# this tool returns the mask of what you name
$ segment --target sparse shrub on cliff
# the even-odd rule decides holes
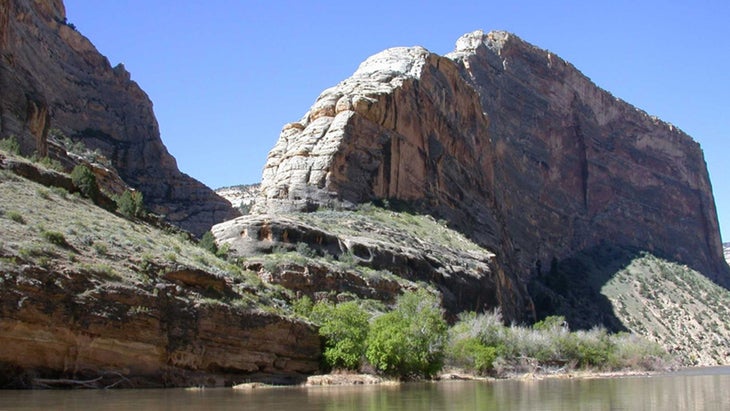
[[[447,334],[447,325],[443,318],[439,302],[436,297],[421,289],[415,292],[407,292],[399,298],[395,309],[374,319],[368,337],[366,355],[369,362],[378,370],[386,374],[408,378],[413,377],[432,377],[442,368]]]
[[[369,325],[368,321],[369,315],[354,301],[345,302],[334,305],[325,301],[319,301],[312,307],[310,319],[320,325],[319,332],[325,339],[325,347],[323,355],[328,366],[332,368],[340,368],[354,370],[358,369],[365,351],[365,346]]]
[[[146,212],[145,212],[143,196],[139,191],[126,190],[115,199],[117,210],[123,215],[128,218],[141,218],[145,216]]]
[[[96,177],[90,169],[84,165],[76,165],[71,173],[71,178],[74,185],[78,188],[82,195],[90,199],[95,200],[99,194],[99,189],[97,184]]]
[[[15,136],[12,135],[4,139],[0,139],[0,149],[7,152],[11,154],[20,155],[20,146],[19,142]]]
[[[20,224],[25,224],[26,222],[22,214],[16,211],[11,210],[4,213],[4,216],[13,221]]]
[[[60,172],[64,172],[65,171],[62,165],[58,160],[52,159],[49,157],[38,157],[37,155],[33,155],[30,159],[34,162],[48,169],[53,170]]]
[[[64,235],[62,233],[55,231],[42,231],[42,235],[44,239],[53,244],[63,247],[70,247],[66,240]]]
[[[218,251],[218,247],[215,241],[215,239],[210,230],[203,234],[203,235],[198,243],[199,246],[204,249],[209,251],[215,255]]]
[[[296,252],[304,256],[305,257],[311,258],[315,258],[318,256],[317,255],[316,251],[311,248],[307,243],[303,242],[299,242],[296,246]]]

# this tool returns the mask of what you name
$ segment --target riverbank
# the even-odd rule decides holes
[[[457,381],[483,381],[487,382],[506,381],[535,381],[549,379],[598,379],[651,376],[671,372],[671,369],[653,371],[639,370],[606,371],[592,370],[573,370],[550,370],[522,372],[511,372],[498,377],[490,376],[481,376],[459,370],[451,370],[441,373],[433,379],[428,381],[434,382]],[[310,376],[300,387],[355,386],[390,385],[398,385],[406,382],[398,379],[389,378],[372,374],[341,372]],[[273,388],[278,386],[259,383],[245,383],[232,386],[233,389],[242,390],[248,390],[264,388]]]

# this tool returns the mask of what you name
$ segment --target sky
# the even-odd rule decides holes
[[[67,18],[115,65],[121,62],[153,101],[163,141],[183,171],[213,188],[258,182],[269,150],[274,146],[283,125],[301,118],[323,90],[350,76],[367,57],[390,47],[419,45],[441,55],[451,51],[460,35],[476,30],[505,30],[570,62],[601,87],[627,102],[684,130],[701,144],[708,164],[724,241],[730,241],[730,168],[726,164],[730,150],[730,2],[726,0],[602,1],[459,1],[373,1],[135,0],[65,0]]]

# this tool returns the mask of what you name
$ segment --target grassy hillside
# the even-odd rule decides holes
[[[211,281],[229,282],[236,294],[218,298],[212,294],[206,295],[205,290],[191,291],[186,298],[204,303],[234,304],[238,306],[271,311],[287,305],[281,300],[284,290],[264,283],[254,273],[245,271],[196,245],[187,235],[172,228],[159,228],[140,221],[131,221],[101,208],[78,194],[71,194],[63,188],[45,186],[19,176],[7,170],[0,170],[0,234],[0,270],[4,272],[21,271],[24,266],[38,266],[63,275],[67,273],[87,275],[100,287],[115,284],[137,287],[152,293],[158,281],[167,282],[163,277],[168,273],[184,269],[207,273]]]
[[[629,330],[658,342],[675,355],[684,365],[715,364],[727,364],[730,359],[730,291],[718,286],[697,272],[685,266],[663,260],[649,254],[643,254],[632,261],[605,284],[601,291],[611,302],[617,316]]]

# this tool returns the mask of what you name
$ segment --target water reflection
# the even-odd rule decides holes
[[[152,410],[292,410],[300,411],[317,410],[443,410],[466,409],[494,410],[730,410],[730,366],[649,377],[580,380],[572,379],[555,379],[520,381],[423,383],[394,386],[375,386],[255,389],[250,391],[236,391],[228,389],[211,389],[198,391],[176,390],[45,391],[0,391],[0,410],[36,410],[40,409],[141,411]]]

